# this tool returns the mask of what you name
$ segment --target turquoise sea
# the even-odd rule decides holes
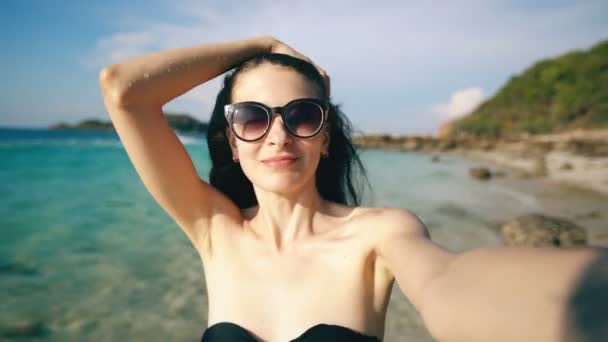
[[[173,221],[164,213],[147,192],[131,164],[115,133],[101,132],[0,129],[0,229],[0,340],[15,335],[29,335],[25,340],[64,341],[113,341],[140,340],[163,341],[196,341],[206,326],[206,300],[202,267],[194,249]],[[429,154],[377,151],[360,151],[370,179],[372,192],[367,194],[366,204],[409,208],[427,224],[435,241],[453,250],[464,250],[483,245],[500,243],[493,227],[502,220],[524,212],[543,210],[543,204],[534,197],[507,187],[499,181],[482,183],[469,178],[467,169],[476,163],[450,156],[442,156],[440,162],[432,162]],[[203,180],[207,178],[210,165],[206,143],[203,137],[181,137]]]

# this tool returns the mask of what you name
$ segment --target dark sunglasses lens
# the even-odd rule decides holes
[[[254,140],[260,138],[266,131],[269,122],[267,112],[262,108],[254,105],[250,105],[235,109],[233,116],[233,130],[239,138],[246,140]]]
[[[289,107],[285,114],[285,124],[287,129],[295,135],[301,137],[310,137],[317,133],[321,126],[323,121],[323,112],[319,105],[312,102],[299,102]]]

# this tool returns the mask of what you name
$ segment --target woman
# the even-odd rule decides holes
[[[565,323],[569,297],[582,273],[601,252],[593,249],[562,251],[543,249],[486,248],[455,254],[433,243],[423,223],[407,209],[359,207],[351,168],[359,165],[344,117],[330,100],[330,80],[324,71],[298,52],[273,37],[258,37],[239,41],[170,50],[139,57],[103,69],[99,75],[105,103],[116,130],[145,187],[188,237],[203,261],[209,304],[208,325],[202,341],[377,341],[383,338],[385,313],[394,280],[417,309],[432,335],[442,341],[561,341],[570,329]],[[163,104],[236,66],[236,71],[226,77],[215,106],[207,137],[213,164],[209,185],[200,179],[187,153],[161,114]]]

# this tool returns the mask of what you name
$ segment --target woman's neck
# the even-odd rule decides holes
[[[325,212],[326,202],[322,199],[314,184],[305,187],[300,192],[281,194],[265,191],[256,187],[255,192],[258,203],[258,208],[250,222],[251,227],[257,235],[261,235],[263,240],[272,246],[273,251],[280,252],[288,249],[298,240],[314,234],[313,227],[314,218],[320,212]]]

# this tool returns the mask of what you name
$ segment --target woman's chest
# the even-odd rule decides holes
[[[270,253],[256,244],[234,238],[214,241],[213,255],[204,262],[209,305],[209,322],[229,320],[238,320],[262,327],[272,322],[273,326],[283,327],[289,331],[298,331],[319,322],[334,322],[362,328],[383,324],[383,317],[372,317],[372,313],[382,312],[385,307],[390,288],[388,281],[376,274],[372,249],[355,236],[346,234],[303,243],[289,252],[280,254]]]

